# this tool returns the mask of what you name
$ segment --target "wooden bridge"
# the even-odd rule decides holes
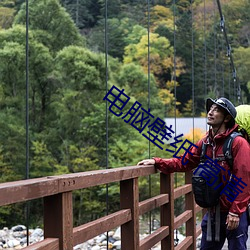
[[[139,190],[138,177],[153,175],[157,173],[153,166],[131,166],[126,167],[77,173],[18,181],[0,184],[0,206],[11,204],[42,198],[44,206],[44,240],[26,247],[22,249],[29,250],[72,250],[75,245],[82,243],[96,236],[111,230],[117,227],[121,226],[121,250],[148,250],[156,244],[161,242],[161,250],[167,250],[196,249],[196,239],[201,234],[201,230],[200,226],[196,226],[196,214],[202,209],[195,204],[193,197],[191,184],[191,173],[186,173],[185,178],[185,184],[181,187],[174,189],[174,181],[173,174],[168,175],[160,174],[160,192],[157,196],[151,197],[149,199],[139,202]],[[77,227],[73,227],[73,212],[72,191],[111,183],[114,182],[120,182],[120,210],[108,215]],[[139,237],[139,216],[160,207],[160,227],[150,235],[140,241]],[[183,195],[185,198],[185,212],[174,218],[174,200]],[[185,223],[186,228],[186,238],[179,244],[174,247],[174,230],[178,228]]]

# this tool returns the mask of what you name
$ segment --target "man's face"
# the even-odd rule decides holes
[[[210,109],[208,113],[207,114],[207,124],[213,127],[218,127],[223,123],[225,114],[224,113],[222,108],[215,104],[213,104]]]

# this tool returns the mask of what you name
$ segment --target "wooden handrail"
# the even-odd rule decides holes
[[[201,232],[200,227],[196,227],[196,213],[201,210],[194,202],[190,180],[190,173],[185,174],[186,184],[181,187],[174,189],[174,183],[173,174],[167,175],[160,173],[160,194],[143,201],[139,202],[139,187],[138,178],[142,176],[147,176],[158,173],[153,166],[131,166],[119,168],[100,170],[70,174],[31,179],[5,183],[0,184],[0,206],[22,202],[40,198],[44,198],[44,240],[22,249],[53,250],[72,250],[74,246],[117,227],[121,226],[121,239],[122,249],[137,250],[146,250],[152,247],[157,243],[161,241],[161,250],[186,249],[196,249],[196,238]],[[72,191],[111,183],[113,182],[120,182],[120,210],[98,219],[73,228],[73,212]],[[140,241],[139,236],[139,216],[159,207],[161,216],[160,228]],[[186,223],[187,232],[185,239],[176,247],[174,247],[174,230]],[[174,200],[181,196],[185,196],[185,203],[186,211],[174,219]]]

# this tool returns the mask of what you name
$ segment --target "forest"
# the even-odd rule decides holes
[[[129,100],[123,112],[125,115],[136,102],[155,117],[205,117],[205,98],[227,97],[236,105],[250,102],[250,45],[250,2],[246,0],[220,0],[225,21],[227,34],[231,51],[227,46],[223,33],[216,0],[151,0],[146,1],[134,0],[2,0],[0,4],[0,177],[0,183],[31,178],[134,165],[139,161],[152,156],[171,157],[171,153],[165,152],[149,141],[137,130],[111,111],[104,99],[108,90],[115,86],[129,96]],[[97,218],[106,212],[106,186],[85,190],[74,192],[75,225]],[[0,227],[15,225],[25,220],[25,204],[0,207]],[[41,225],[42,201],[35,201],[30,204],[30,225]],[[108,186],[109,210],[114,212],[119,206],[118,184]],[[140,199],[145,199],[148,194],[148,179],[142,178],[140,182]],[[232,53],[238,76],[233,75],[228,53]],[[159,185],[157,178],[152,181],[152,193],[157,192]],[[182,178],[176,178],[176,185],[181,185]],[[236,89],[241,86],[240,96]]]

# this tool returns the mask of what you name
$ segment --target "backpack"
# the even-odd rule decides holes
[[[250,139],[249,141],[250,135],[250,105],[240,105],[236,107],[237,114],[235,120],[236,122],[239,126],[239,130],[243,135],[246,140],[250,143]]]
[[[221,184],[221,180],[218,173],[217,178],[209,178],[203,174],[205,174],[204,169],[209,167],[210,170],[216,172],[215,166],[211,165],[209,166],[205,165],[206,158],[205,157],[207,146],[204,142],[202,145],[201,160],[199,165],[193,173],[192,179],[192,183],[193,191],[196,203],[200,206],[204,208],[215,207],[219,202],[220,194],[223,188]],[[242,136],[242,134],[238,132],[233,132],[227,137],[225,142],[223,146],[223,150],[224,158],[216,159],[221,161],[226,160],[230,168],[231,173],[232,172],[233,166],[232,147],[233,140],[238,136]]]

